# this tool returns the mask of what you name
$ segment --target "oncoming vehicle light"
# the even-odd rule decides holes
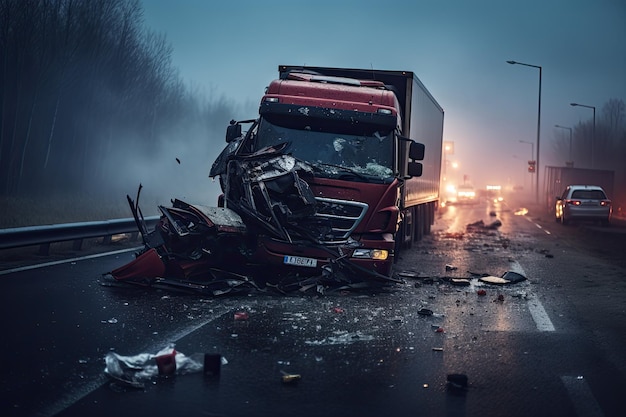
[[[352,257],[355,258],[363,259],[386,260],[388,257],[388,251],[380,249],[357,249],[353,252]]]

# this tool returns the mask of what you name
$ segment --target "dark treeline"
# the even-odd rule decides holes
[[[571,148],[570,147],[570,132],[566,129],[556,128],[555,159],[560,165],[565,166],[565,162],[570,160],[570,149],[571,151],[571,159],[574,163],[574,167],[585,168],[592,168],[592,155],[593,157],[593,169],[615,170],[615,188],[613,198],[619,205],[626,205],[626,105],[622,99],[610,99],[600,108],[596,109],[595,128],[593,117],[580,122],[572,127]],[[590,108],[589,113],[593,113]]]
[[[79,192],[107,182],[108,177],[122,168],[106,157],[111,154],[141,154],[144,158],[158,152],[164,136],[175,132],[180,138],[201,131],[205,134],[217,123],[222,130],[233,113],[225,102],[213,105],[193,94],[182,81],[171,59],[172,50],[164,35],[155,34],[143,27],[143,11],[139,0],[0,0],[0,197],[49,193],[70,189]],[[208,144],[205,150],[223,146],[223,142]],[[124,161],[118,157],[119,165],[132,160]]]

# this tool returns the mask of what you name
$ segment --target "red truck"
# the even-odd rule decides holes
[[[317,202],[317,217],[327,219],[333,230],[324,243],[328,245],[343,246],[342,252],[354,262],[385,275],[391,275],[393,259],[400,247],[418,239],[430,230],[438,203],[442,145],[443,110],[412,72],[288,66],[279,66],[279,78],[270,83],[261,101],[259,117],[239,142],[234,155],[250,154],[267,147],[285,145],[284,151],[313,167],[312,171],[300,175],[310,187]],[[324,250],[303,249],[284,241],[270,239],[262,242],[259,256],[271,263],[309,266],[323,264],[328,256]],[[235,127],[226,141],[239,139],[240,131]],[[227,194],[221,205],[229,208],[229,199]],[[213,171],[212,176],[224,173]]]
[[[350,275],[384,280],[392,277],[394,259],[400,250],[430,232],[438,205],[442,154],[443,110],[413,72],[280,65],[278,78],[270,83],[261,99],[258,118],[231,122],[226,134],[227,146],[214,163],[209,176],[219,177],[223,192],[216,208],[196,206],[175,200],[172,208],[159,207],[163,215],[155,233],[144,233],[147,246],[156,262],[157,256],[165,266],[156,269],[159,274],[187,278],[198,275],[206,276],[206,270],[227,270],[248,278],[253,271],[280,271],[296,277],[318,277],[341,276],[340,282],[354,282]],[[125,279],[138,276],[132,265],[112,275]],[[143,225],[137,205],[128,198],[141,231]],[[188,256],[177,260],[172,254]]]

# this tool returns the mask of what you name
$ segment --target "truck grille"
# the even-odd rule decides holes
[[[366,203],[352,201],[331,199],[329,198],[316,197],[317,204],[316,207],[316,216],[322,219],[331,226],[332,232],[328,238],[332,238],[332,241],[339,241],[346,240],[357,227],[367,212],[368,206]]]

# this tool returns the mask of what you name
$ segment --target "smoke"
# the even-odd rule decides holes
[[[211,105],[210,120],[205,120],[192,126],[177,124],[160,133],[154,143],[147,149],[145,145],[121,147],[106,155],[106,164],[109,174],[103,183],[95,187],[103,189],[110,198],[118,198],[126,204],[126,194],[135,199],[139,183],[143,186],[140,199],[140,205],[145,215],[158,214],[157,205],[170,205],[172,199],[179,199],[194,204],[216,206],[218,197],[221,193],[218,178],[209,178],[209,171],[213,162],[226,145],[225,138],[226,129],[231,119],[254,118],[258,110],[249,103],[239,105],[229,101],[221,100]]]

